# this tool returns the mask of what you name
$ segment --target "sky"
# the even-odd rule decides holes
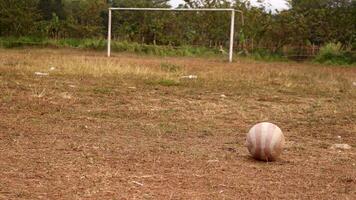
[[[277,9],[280,10],[287,9],[288,7],[285,0],[266,0],[267,6],[268,7],[273,10]],[[173,7],[177,7],[179,4],[183,2],[183,0],[171,0],[171,4]],[[254,5],[258,6],[257,0],[250,0],[251,4]]]

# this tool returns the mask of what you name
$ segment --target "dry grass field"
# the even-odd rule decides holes
[[[109,59],[105,57],[105,53],[72,50],[30,49],[4,50],[0,51],[0,199],[209,199],[356,199],[356,82],[356,68],[318,65],[289,62],[259,62],[248,60],[240,60],[230,64],[216,58],[166,58],[119,54]],[[254,124],[263,121],[270,121],[280,126],[286,137],[286,147],[279,161],[266,163],[252,160],[244,146],[245,135]],[[352,146],[350,150],[331,149],[332,144],[346,143]],[[182,78],[190,75],[197,75],[196,79]],[[50,75],[35,75],[36,71]]]

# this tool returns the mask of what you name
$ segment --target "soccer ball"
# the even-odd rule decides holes
[[[285,140],[283,133],[279,127],[271,123],[267,122],[262,122],[264,123],[259,123],[253,126],[249,131],[247,135],[246,141],[246,145],[252,157],[258,160],[267,161],[275,161],[282,152],[284,146]]]

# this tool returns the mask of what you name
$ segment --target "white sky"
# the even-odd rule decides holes
[[[273,10],[277,9],[280,10],[287,9],[288,7],[285,0],[265,0],[267,7],[269,7]],[[177,7],[179,4],[183,2],[183,0],[171,0],[171,4],[173,7]],[[258,5],[257,0],[250,0],[251,4],[256,6]],[[270,3],[270,7],[269,5]]]

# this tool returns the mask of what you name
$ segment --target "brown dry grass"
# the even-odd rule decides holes
[[[288,63],[267,63],[244,60],[229,64],[216,59],[143,57],[121,54],[107,60],[103,53],[66,50],[0,50],[0,199],[307,199],[356,199],[356,123],[356,87],[352,85],[356,80],[356,68],[327,67],[319,65]],[[287,146],[280,160],[271,164],[251,160],[244,146],[245,134],[252,125],[261,121],[270,121],[280,126],[286,135]],[[330,146],[336,143],[347,143],[353,146],[351,150],[331,150]],[[180,79],[181,75],[199,75],[197,80]],[[38,71],[51,73],[43,77],[33,75]]]

